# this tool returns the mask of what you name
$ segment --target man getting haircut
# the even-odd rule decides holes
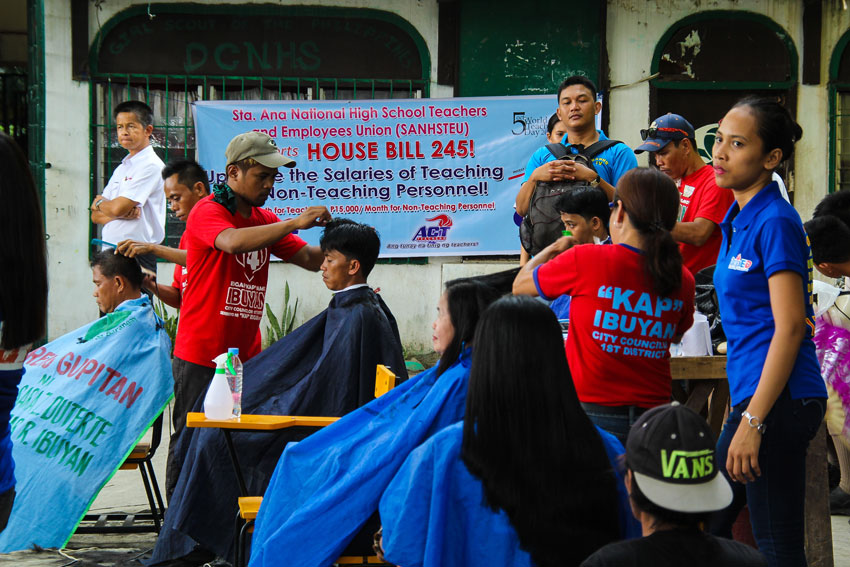
[[[366,285],[366,279],[374,267],[380,248],[380,241],[376,231],[373,227],[346,219],[337,219],[328,223],[320,240],[320,245],[324,258],[321,268],[325,285],[332,291],[340,291],[356,285]]]
[[[342,416],[374,399],[376,365],[385,364],[403,381],[407,376],[396,321],[383,301],[367,284],[366,279],[376,262],[381,247],[375,228],[345,219],[329,220],[320,240],[323,259],[320,269],[325,286],[334,293],[326,309],[245,363],[244,368],[245,381],[253,386],[243,391],[243,414]],[[186,455],[186,461],[169,504],[169,510],[151,561],[155,564],[183,557],[198,547],[228,559],[233,553],[232,522],[240,489],[233,481],[232,464],[220,458],[228,452],[221,432],[185,429],[177,442],[179,453]],[[263,494],[285,445],[298,438],[286,433],[275,435],[243,432],[239,437],[240,461],[252,464],[244,469],[246,483],[252,493]]]
[[[103,313],[111,313],[122,303],[127,300],[140,298],[143,277],[141,269],[137,261],[116,253],[112,248],[96,253],[91,262],[94,287],[93,297]]]

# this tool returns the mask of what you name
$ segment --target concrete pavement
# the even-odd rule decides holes
[[[0,555],[0,565],[27,567],[116,567],[140,567],[142,559],[149,556],[155,542],[155,533],[141,534],[81,534],[73,536],[66,549],[61,552],[54,550],[45,550],[40,552],[26,551]],[[90,513],[140,512],[148,508],[139,472],[133,470],[117,472],[95,500]],[[835,567],[850,567],[850,519],[846,516],[832,516],[833,552]],[[166,409],[167,414],[163,428],[162,442],[154,457],[154,464],[160,488],[164,490],[165,468],[168,440],[170,436],[170,415]]]

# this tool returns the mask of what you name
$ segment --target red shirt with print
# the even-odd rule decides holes
[[[717,187],[713,167],[706,165],[679,181],[680,203],[679,222],[693,222],[698,218],[704,218],[717,225],[723,220],[734,200],[733,191]],[[685,243],[678,243],[684,264],[693,275],[702,269],[716,264],[722,237],[719,227],[715,226],[713,233],[701,247]]]
[[[260,352],[261,338],[259,327],[264,308],[270,253],[287,261],[307,243],[291,233],[267,249],[239,254],[229,254],[216,249],[213,242],[224,229],[258,226],[276,223],[280,220],[270,211],[255,207],[247,220],[238,213],[232,214],[209,196],[197,203],[190,213],[182,241],[187,251],[187,266],[192,275],[184,289],[174,355],[182,360],[213,368],[213,358],[231,347],[239,347],[241,360],[246,361]]]
[[[571,373],[580,401],[608,406],[634,405],[647,408],[669,402],[671,395],[671,378],[669,362],[669,348],[673,338],[682,335],[693,323],[694,301],[694,280],[692,275],[682,266],[682,286],[668,298],[662,298],[653,291],[650,279],[644,272],[642,252],[622,244],[609,246],[582,245],[574,247],[535,269],[534,280],[540,294],[549,299],[565,293],[572,297],[566,351]]]

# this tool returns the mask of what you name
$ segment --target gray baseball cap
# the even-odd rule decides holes
[[[227,165],[229,165],[248,158],[252,158],[262,165],[270,168],[287,167],[295,167],[295,161],[281,154],[273,139],[266,133],[255,131],[250,131],[236,136],[230,141],[225,151]]]

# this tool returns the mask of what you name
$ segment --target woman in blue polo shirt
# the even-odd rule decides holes
[[[732,482],[735,499],[729,509],[719,513],[712,523],[712,532],[731,538],[731,526],[744,503],[748,505],[754,536],[769,565],[806,565],[804,546],[805,457],[807,446],[819,427],[824,414],[826,393],[812,341],[814,326],[811,297],[812,263],[808,240],[798,213],[782,198],[777,184],[770,179],[774,169],[791,156],[794,144],[803,134],[786,109],[774,101],[750,97],[741,100],[725,115],[717,131],[713,154],[717,186],[733,190],[735,201],[721,225],[723,238],[714,278],[728,344],[727,372],[733,409],[718,442],[718,462]]]

